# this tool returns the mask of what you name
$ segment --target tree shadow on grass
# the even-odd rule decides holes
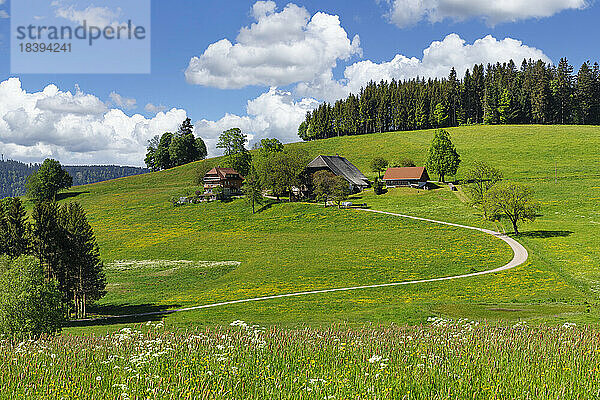
[[[160,320],[165,316],[173,313],[173,310],[181,307],[181,305],[174,304],[170,305],[140,304],[138,305],[124,304],[119,305],[95,306],[90,307],[89,311],[90,317],[84,320],[73,320],[67,322],[66,327],[78,327],[103,326],[120,324],[139,323],[150,321],[156,321]],[[143,314],[138,316],[137,314]]]
[[[56,201],[66,200],[67,199],[71,198],[76,197],[83,194],[88,194],[91,192],[87,191],[79,191],[77,192],[70,192],[58,193],[56,196]]]
[[[269,200],[269,201],[264,203],[260,208],[256,210],[256,214],[258,214],[263,212],[273,207],[273,205],[282,203],[281,201],[273,200]]]
[[[546,238],[567,237],[575,233],[571,231],[554,231],[540,230],[538,231],[533,231],[525,232],[520,234],[521,237],[536,238],[541,238],[545,239]]]

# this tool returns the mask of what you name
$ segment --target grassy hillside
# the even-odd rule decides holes
[[[587,126],[474,126],[450,129],[453,140],[463,160],[462,172],[474,161],[483,160],[502,170],[508,179],[531,186],[542,203],[542,214],[536,222],[525,226],[525,233],[518,239],[532,251],[532,265],[528,268],[521,268],[518,273],[539,273],[547,271],[550,275],[529,287],[525,286],[508,297],[512,302],[527,298],[531,301],[572,301],[572,297],[565,299],[559,293],[563,284],[577,289],[591,302],[597,302],[600,279],[600,255],[596,250],[600,245],[600,128]],[[376,134],[364,137],[337,138],[304,144],[300,144],[314,154],[335,152],[347,156],[367,173],[369,161],[378,153],[391,160],[408,157],[422,164],[426,156],[426,151],[433,135],[433,131]],[[390,211],[400,211],[422,216],[428,215],[449,221],[485,224],[475,210],[456,206],[458,200],[449,193],[430,194],[436,200],[422,203],[413,191],[403,191],[380,197],[365,197],[374,208]],[[555,281],[541,298],[532,295],[543,281],[551,282]],[[451,312],[454,307],[442,306],[440,310]],[[456,317],[465,309],[458,305]],[[597,316],[594,312],[591,320],[596,321]]]
[[[482,234],[391,217],[298,204],[272,204],[253,217],[242,199],[226,204],[190,205],[174,209],[167,201],[173,195],[191,187],[199,162],[167,171],[74,188],[67,197],[81,202],[89,213],[105,260],[187,260],[208,263],[134,263],[108,266],[109,294],[101,303],[100,313],[114,314],[155,310],[303,290],[338,287],[440,276],[498,267],[512,257],[508,246]],[[309,297],[270,301],[169,315],[166,324],[189,325],[224,323],[241,318],[258,324],[319,325],[339,321],[362,323],[369,321],[421,323],[432,314],[484,319],[532,319],[536,321],[597,322],[596,295],[600,261],[596,250],[600,245],[598,200],[600,196],[600,127],[505,126],[456,128],[450,131],[465,166],[476,160],[485,160],[503,170],[507,178],[531,184],[544,204],[540,220],[526,227],[520,240],[533,253],[527,264],[505,273],[459,281],[431,283],[417,286],[317,295]],[[336,153],[345,156],[367,174],[370,160],[377,154],[393,160],[408,157],[423,162],[433,131],[421,131],[338,138],[299,144],[312,155]],[[444,188],[429,192],[399,189],[378,198],[368,191],[355,198],[373,208],[488,227],[475,210],[460,200],[465,198]],[[217,261],[236,261],[241,264],[213,264]],[[553,180],[556,163],[559,179]]]

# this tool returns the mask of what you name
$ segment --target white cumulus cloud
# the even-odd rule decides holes
[[[216,121],[202,120],[196,123],[196,133],[203,138],[206,142],[211,154],[216,154],[216,143],[220,134],[225,130],[236,127],[241,129],[244,133],[248,134],[250,146],[264,138],[277,138],[286,143],[298,141],[297,131],[307,112],[312,110],[318,106],[317,100],[309,98],[295,100],[291,92],[270,88],[269,91],[252,100],[247,101],[247,115],[243,116],[228,114]]]
[[[357,62],[347,67],[344,72],[344,79],[334,80],[329,76],[316,83],[303,83],[298,85],[296,90],[298,94],[333,101],[350,93],[356,93],[370,81],[376,81],[396,79],[403,80],[418,77],[433,78],[447,77],[450,71],[454,66],[459,77],[476,64],[483,64],[513,61],[518,65],[524,59],[551,61],[541,50],[525,45],[520,41],[510,38],[499,40],[489,35],[469,44],[457,34],[450,34],[441,41],[436,41],[423,51],[423,58],[409,57],[399,54],[388,62],[376,63],[369,60]]]
[[[8,158],[37,163],[48,157],[55,158],[66,164],[105,164],[142,165],[148,140],[167,131],[174,132],[187,116],[186,110],[174,109],[165,112],[163,106],[146,105],[147,110],[155,106],[156,115],[150,119],[138,114],[129,117],[121,109],[109,107],[94,95],[85,93],[78,87],[75,92],[62,91],[55,85],[48,85],[40,92],[28,92],[23,89],[19,78],[11,78],[0,83],[0,151]],[[216,122],[204,119],[195,123],[196,134],[205,140],[211,156],[221,154],[216,145],[220,134],[225,130],[237,127],[249,136],[249,146],[263,138],[278,138],[284,142],[298,141],[297,130],[307,113],[318,105],[317,100],[310,98],[295,100],[291,92],[271,88],[256,98],[248,101],[245,116],[227,114]]]
[[[79,88],[74,93],[59,90],[56,85],[49,85],[42,91],[30,93],[23,89],[19,78],[11,78],[0,83],[0,151],[7,157],[25,161],[40,161],[47,157],[54,157],[65,163],[87,164],[92,163],[111,163],[131,165],[142,165],[148,140],[155,135],[175,130],[187,116],[186,110],[174,109],[167,112],[160,112],[154,118],[148,119],[138,114],[129,117],[121,109],[109,108],[95,96],[83,93]]]
[[[127,110],[131,110],[136,108],[137,107],[137,103],[136,99],[132,98],[128,98],[124,97],[117,93],[113,91],[114,92],[111,92],[109,96],[114,104],[118,107],[123,108]]]
[[[387,16],[391,22],[402,28],[411,26],[423,20],[434,23],[448,19],[460,21],[472,18],[481,18],[490,25],[506,22],[514,22],[520,20],[549,17],[565,10],[586,8],[589,4],[589,0],[512,0],[496,1],[474,0],[385,0],[390,6]]]
[[[185,74],[188,83],[225,89],[241,88],[252,85],[279,86],[316,79],[332,70],[337,64],[338,60],[349,60],[352,56],[362,54],[359,37],[355,36],[351,41],[341,24],[338,16],[319,12],[311,17],[307,10],[292,3],[288,4],[282,11],[277,12],[274,1],[258,1],[253,5],[252,14],[257,21],[250,26],[242,28],[234,44],[227,39],[223,39],[208,46],[201,56],[191,58]]]

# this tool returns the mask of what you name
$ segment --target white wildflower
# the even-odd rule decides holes
[[[368,359],[368,362],[372,364],[375,363],[379,362],[383,359],[382,358],[381,356],[373,355],[372,357]]]

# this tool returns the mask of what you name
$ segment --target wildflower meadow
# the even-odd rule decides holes
[[[350,328],[342,325],[325,329],[267,329],[236,320],[228,326],[184,331],[167,331],[162,322],[153,322],[122,329],[103,336],[74,336],[68,335],[16,342],[5,340],[0,345],[2,399],[85,399],[102,398],[125,399],[541,399],[590,399],[600,397],[600,330],[570,324],[554,327],[531,327],[523,323],[501,327],[465,320],[454,321],[431,317],[426,325],[413,327],[398,326]]]

